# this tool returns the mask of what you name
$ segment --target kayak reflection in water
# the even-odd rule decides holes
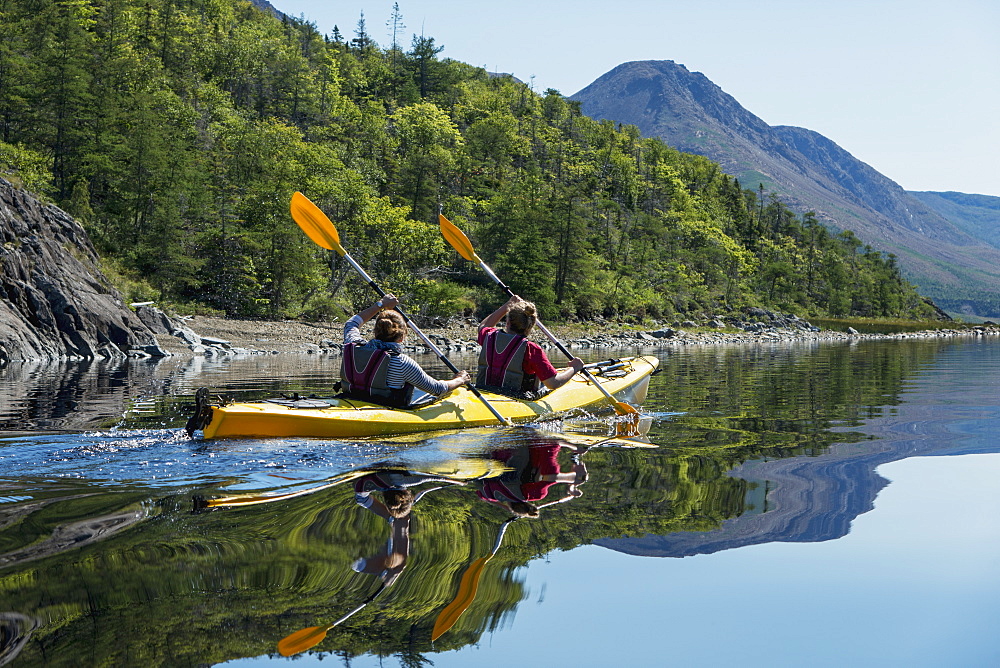
[[[539,516],[539,508],[582,496],[583,492],[578,487],[588,480],[586,465],[579,459],[587,448],[556,440],[547,440],[516,448],[499,450],[490,454],[492,458],[504,463],[510,470],[496,477],[479,481],[477,494],[481,499],[504,507],[518,517],[534,518]],[[568,483],[568,493],[563,497],[546,503],[540,506],[536,503],[546,497],[551,487],[560,483]],[[571,453],[572,467],[566,473],[561,470],[558,457],[563,448]]]
[[[351,567],[357,572],[378,575],[385,587],[392,585],[405,567],[409,551],[409,533],[412,508],[426,493],[443,488],[444,484],[422,490],[415,495],[410,488],[424,483],[435,482],[450,484],[464,484],[463,482],[436,476],[405,471],[380,470],[357,479],[354,484],[356,503],[388,521],[390,525],[390,536],[384,548],[374,556],[358,558]],[[373,496],[373,492],[380,492],[381,500]]]

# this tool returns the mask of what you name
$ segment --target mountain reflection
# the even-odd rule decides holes
[[[645,403],[654,416],[641,438],[608,437],[602,416],[580,415],[539,428],[483,429],[351,443],[312,440],[191,442],[166,429],[137,435],[126,430],[87,435],[4,439],[0,448],[0,662],[47,666],[56,657],[85,657],[93,665],[206,665],[243,657],[314,652],[349,659],[364,655],[399,658],[404,665],[422,665],[431,654],[480,643],[484,634],[507,627],[528,595],[524,566],[552,552],[590,544],[642,556],[681,556],[714,552],[762,542],[828,540],[845,534],[855,516],[870,509],[886,482],[874,472],[881,463],[943,449],[947,433],[917,443],[847,431],[893,413],[907,384],[940,353],[941,344],[761,350],[711,349],[666,359]],[[181,470],[160,484],[151,477]],[[180,367],[165,376],[181,383]]]

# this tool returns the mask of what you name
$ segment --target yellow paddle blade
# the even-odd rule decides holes
[[[615,428],[615,438],[632,438],[644,436],[648,433],[651,424],[651,420],[644,420],[638,412],[633,409],[633,413],[621,414],[625,419],[616,420],[614,424]]]
[[[486,562],[492,557],[492,553],[489,557],[479,558],[473,563],[462,577],[456,597],[449,605],[445,607],[439,615],[432,630],[432,641],[435,641],[452,627],[473,601],[478,589],[479,580]]]
[[[298,225],[314,243],[324,248],[335,251],[342,256],[346,253],[339,241],[339,235],[334,225],[324,213],[310,200],[300,192],[294,192],[290,204],[290,211],[293,218]]]
[[[456,250],[464,259],[475,262],[479,262],[480,260],[467,236],[444,216],[439,213],[439,221],[441,232],[444,237]]]
[[[313,647],[324,639],[330,627],[309,627],[300,630],[282,639],[278,644],[278,650],[281,655],[287,657],[303,652]]]
[[[628,403],[614,401],[614,407],[617,414],[622,415],[637,416],[639,415],[639,411]]]

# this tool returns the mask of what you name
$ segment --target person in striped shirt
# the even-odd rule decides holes
[[[341,372],[342,386],[349,397],[396,407],[406,407],[411,404],[414,388],[439,397],[469,382],[472,378],[464,369],[449,380],[436,380],[426,373],[418,363],[402,352],[402,344],[408,332],[406,321],[398,311],[394,310],[399,301],[395,296],[387,294],[380,301],[350,318],[344,325],[344,353]],[[375,319],[372,339],[366,341],[360,330],[371,318]]]

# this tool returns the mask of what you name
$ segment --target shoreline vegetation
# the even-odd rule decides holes
[[[114,4],[6,3],[0,31],[3,35],[0,170],[12,183],[54,203],[85,228],[103,273],[129,303],[153,301],[256,320],[332,320],[369,302],[370,288],[345,258],[310,240],[289,216],[291,198],[299,191],[335,224],[345,248],[386,291],[405,296],[410,312],[444,316],[497,306],[495,288],[440,235],[439,211],[474,242],[476,251],[516,294],[530,295],[545,320],[611,318],[671,321],[763,304],[799,313],[851,317],[934,318],[936,310],[905,277],[904,259],[879,250],[851,231],[825,227],[823,211],[798,212],[760,180],[743,183],[712,161],[643,136],[637,127],[586,117],[578,100],[445,56],[434,37],[414,34],[412,43],[380,46],[360,21],[353,38],[292,17],[277,18],[242,2],[152,3],[124,0]],[[957,294],[954,299],[982,313],[998,313],[992,303]],[[968,272],[942,265],[940,281]],[[11,251],[28,244],[13,236]]]
[[[991,322],[980,324],[944,323],[939,324],[898,321],[823,321],[823,329],[797,316],[753,308],[744,318],[720,317],[702,322],[688,321],[666,324],[634,324],[604,321],[581,323],[549,324],[550,328],[570,350],[632,348],[664,348],[713,345],[761,345],[798,342],[835,342],[1000,336],[1000,326]],[[218,356],[265,354],[312,354],[341,355],[343,322],[322,322],[242,320],[205,316],[193,316],[182,320],[188,335],[157,334],[161,354]],[[422,332],[445,353],[478,352],[476,337],[478,321],[473,318],[431,319],[419,324]],[[411,331],[404,347],[410,354],[431,353]],[[550,342],[535,338],[543,348],[552,348]]]

